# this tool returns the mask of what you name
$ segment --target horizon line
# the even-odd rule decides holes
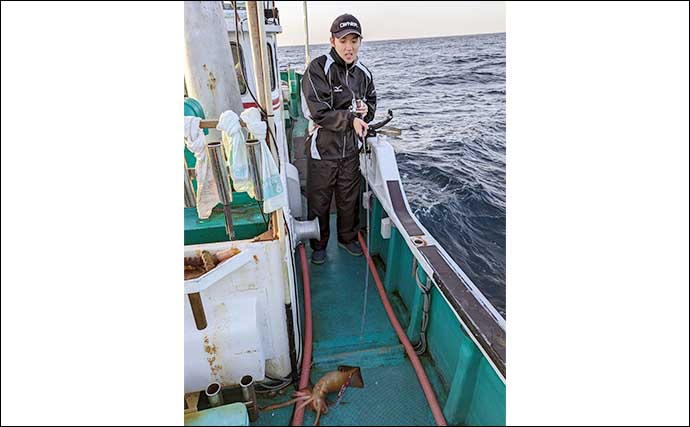
[[[442,38],[456,37],[469,36],[481,35],[500,34],[504,34],[507,32],[504,31],[500,32],[475,33],[467,34],[448,35],[438,36],[426,36],[422,37],[402,38],[382,39],[372,40],[362,39],[368,42],[393,41],[416,40],[419,39]],[[278,45],[278,47],[287,47],[304,46],[303,42],[300,44],[282,45]],[[327,45],[330,43],[310,43],[310,46]]]

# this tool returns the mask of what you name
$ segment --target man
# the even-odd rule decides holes
[[[361,25],[355,17],[345,13],[335,19],[331,27],[330,52],[311,61],[302,79],[302,106],[305,116],[313,121],[314,127],[308,141],[308,172],[307,181],[308,203],[308,219],[318,218],[321,232],[320,240],[310,240],[313,264],[322,264],[326,258],[326,247],[329,237],[329,221],[331,199],[334,191],[337,211],[337,238],[339,246],[354,256],[361,256],[362,250],[357,239],[359,224],[359,197],[361,178],[359,170],[359,158],[360,138],[365,137],[368,127],[367,123],[373,119],[376,107],[376,93],[371,73],[357,58],[362,36]]]

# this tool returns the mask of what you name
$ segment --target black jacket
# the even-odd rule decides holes
[[[376,107],[376,93],[371,73],[366,67],[357,60],[351,64],[347,65],[332,47],[330,52],[311,61],[301,81],[302,93],[302,107],[304,115],[312,120],[318,129],[316,140],[316,147],[321,159],[336,159],[349,157],[358,153],[358,141],[353,126],[355,115],[351,110],[353,100],[360,99],[368,105],[368,111],[363,120],[368,123],[374,118]]]

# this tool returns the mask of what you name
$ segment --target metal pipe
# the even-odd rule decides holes
[[[254,68],[254,80],[258,103],[263,103],[265,99],[265,87],[263,83],[264,77],[264,69],[262,64],[260,40],[258,36],[257,3],[253,1],[246,2],[247,17],[250,40],[250,44]]]
[[[196,207],[196,199],[187,164],[185,159],[184,169],[185,177],[184,189],[185,203],[185,208],[192,208]]]
[[[226,227],[226,231],[230,240],[234,240],[235,236],[230,206],[232,199],[232,193],[229,181],[228,174],[222,144],[218,141],[207,144],[210,160],[220,199],[223,205]]]
[[[306,221],[302,221],[294,220],[293,225],[294,233],[296,237],[296,242],[302,242],[306,245],[309,241],[309,239],[320,239],[320,228],[318,218],[314,218],[313,220]]]
[[[227,169],[225,165],[225,160],[222,145],[220,141],[216,141],[210,143],[207,145],[211,161],[213,171],[220,199],[222,204],[230,204],[232,200]]]
[[[298,383],[299,381],[298,371],[297,364],[297,352],[295,343],[295,339],[293,317],[292,304],[288,302],[285,306],[287,329],[290,353],[291,375],[293,383]]]
[[[262,181],[261,174],[261,156],[260,149],[261,151],[260,141],[256,139],[251,139],[246,141],[246,145],[248,157],[249,173],[253,183],[255,195],[255,199],[258,201],[263,201]]]
[[[258,32],[260,44],[260,51],[262,64],[264,68],[264,77],[263,81],[265,98],[264,102],[266,110],[266,118],[268,130],[266,141],[277,166],[280,167],[280,160],[278,151],[277,141],[271,142],[272,139],[270,135],[276,136],[275,118],[274,113],[272,88],[274,83],[279,90],[279,85],[272,79],[278,78],[277,73],[273,74],[271,71],[275,64],[269,61],[268,52],[269,46],[265,28],[265,19],[263,11],[263,1],[257,1],[257,4],[261,6],[258,17]]]
[[[304,22],[305,42],[305,65],[308,66],[310,62],[310,53],[309,38],[308,21],[307,6],[307,2],[303,1]]]
[[[257,403],[253,377],[250,375],[246,375],[241,378],[240,383],[241,388],[244,401],[247,405],[247,409],[249,414],[249,418],[250,422],[254,422],[258,419],[259,415],[259,408]]]
[[[264,108],[266,114],[267,130],[266,140],[276,165],[280,165],[278,152],[277,141],[275,143],[271,142],[271,134],[275,135],[274,112],[272,103],[271,78],[270,67],[273,65],[269,63],[267,50],[268,46],[265,32],[264,23],[265,19],[263,9],[263,2],[259,1],[249,1],[247,4],[247,16],[252,55],[255,69],[255,83],[257,90],[258,103]]]
[[[304,299],[304,308],[305,324],[304,329],[305,333],[304,340],[304,346],[302,360],[301,375],[298,389],[303,389],[308,386],[311,367],[313,344],[312,312],[311,301],[310,281],[309,270],[306,257],[306,250],[304,244],[298,244],[298,250],[301,258],[303,291]],[[293,415],[291,425],[296,426],[301,426],[304,414],[304,407],[296,406]]]
[[[267,53],[266,38],[264,28],[263,2],[255,1],[250,1],[246,3],[247,5],[247,16],[252,55],[255,67],[255,82],[258,94],[257,102],[266,104],[267,124],[268,128],[267,137],[267,143],[276,164],[280,169],[280,160],[278,152],[278,141],[271,142],[270,134],[275,134],[275,130],[273,114],[272,97],[270,90],[267,85],[270,74],[266,75],[269,70],[267,64]],[[283,239],[285,233],[282,219],[282,215],[279,215],[280,210],[275,210],[271,216],[271,226],[274,238]]]
[[[224,403],[223,400],[220,383],[214,382],[207,386],[205,393],[208,399],[210,407],[216,407],[221,405]]]
[[[202,330],[207,327],[207,322],[203,305],[200,295],[200,293],[188,293],[188,297],[197,329]]]

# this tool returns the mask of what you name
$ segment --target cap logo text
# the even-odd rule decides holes
[[[340,23],[340,28],[348,27],[350,26],[354,27],[358,27],[358,24],[355,22],[350,21],[346,22]]]

